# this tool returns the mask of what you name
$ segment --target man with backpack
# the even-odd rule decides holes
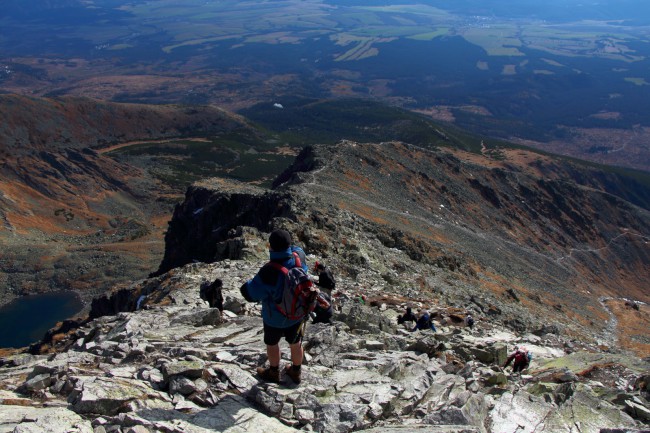
[[[250,302],[261,302],[264,327],[264,341],[266,345],[269,364],[268,368],[258,367],[257,374],[267,382],[280,383],[280,363],[281,355],[279,343],[283,336],[290,347],[292,365],[286,367],[285,374],[291,378],[294,383],[299,384],[301,380],[301,367],[303,359],[302,341],[305,322],[315,303],[317,291],[312,288],[312,284],[308,277],[305,253],[300,247],[292,246],[291,234],[284,230],[274,230],[269,237],[270,251],[270,261],[259,270],[255,277],[242,285],[240,290],[245,299]],[[286,299],[304,289],[305,296],[313,297],[313,299]],[[305,308],[298,311],[290,310],[286,303]],[[301,280],[291,288],[288,283],[297,281]],[[289,289],[293,295],[285,294]]]
[[[398,324],[406,324],[406,322],[417,322],[417,318],[413,312],[412,313],[412,308],[408,305],[404,314],[397,317],[397,320]]]
[[[321,263],[316,262],[314,266],[314,270],[317,275],[318,273],[318,280],[316,283],[319,287],[324,288],[330,294],[335,288],[335,280],[331,271],[328,267]]]
[[[203,282],[200,287],[200,298],[204,300],[209,304],[210,308],[217,308],[221,311],[223,311],[222,281],[218,278],[212,282],[208,281]]]
[[[317,298],[317,303],[314,310],[311,314],[312,319],[314,323],[320,323],[331,324],[331,319],[333,315],[333,309],[332,304],[331,297],[324,292],[319,292]]]
[[[475,321],[471,314],[467,314],[465,321],[467,326],[472,330],[474,325]]]
[[[528,367],[532,356],[525,347],[519,347],[519,348],[515,346],[514,352],[510,354],[507,359],[505,364],[503,367],[504,369],[514,360],[512,371],[514,373],[522,372],[524,370]]]
[[[420,310],[420,316],[417,320],[416,325],[411,329],[411,333],[417,330],[423,330],[430,329],[435,332],[437,331],[430,317],[429,312],[425,310]]]

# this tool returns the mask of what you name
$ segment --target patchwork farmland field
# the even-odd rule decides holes
[[[384,1],[288,0],[269,2],[237,1],[125,1],[49,3],[9,0],[3,4],[0,68],[0,91],[41,96],[80,95],[122,102],[200,104],[213,104],[237,111],[265,102],[283,102],[293,97],[320,98],[355,97],[376,99],[389,104],[424,113],[444,113],[444,118],[472,131],[491,136],[516,140],[547,150],[547,143],[562,141],[564,146],[553,146],[567,155],[649,170],[650,157],[628,146],[622,152],[604,142],[585,153],[580,131],[594,129],[617,134],[646,130],[650,108],[650,18],[650,6],[640,0],[604,1],[595,6],[554,0],[541,4],[527,0],[515,4],[499,1],[488,4],[472,0],[421,2]]]

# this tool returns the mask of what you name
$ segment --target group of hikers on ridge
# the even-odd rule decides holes
[[[398,324],[402,324],[406,327],[408,322],[416,324],[409,330],[411,331],[431,329],[432,331],[437,332],[430,313],[424,309],[419,310],[419,316],[417,316],[412,312],[412,308],[408,306],[404,314],[397,317]],[[474,320],[470,313],[465,319],[466,326],[472,330],[474,325]]]
[[[319,279],[310,277],[305,253],[300,247],[293,245],[290,233],[285,230],[274,230],[269,237],[269,262],[262,266],[254,277],[240,286],[241,295],[249,302],[262,302],[263,338],[266,348],[269,367],[257,367],[257,375],[266,382],[280,383],[282,373],[280,367],[281,357],[280,342],[283,337],[289,346],[291,364],[284,367],[283,372],[296,384],[300,384],[304,353],[302,345],[306,321],[311,317],[314,323],[330,323],[332,315],[331,293],[337,285],[330,270],[323,263],[316,262],[313,269]],[[425,309],[420,310],[419,318],[413,313],[411,307],[407,307],[405,313],[397,318],[399,324],[415,323],[410,332],[429,329],[436,332],[431,316]],[[513,372],[519,372],[528,367],[531,355],[523,348],[515,350],[508,358],[504,369],[514,360]],[[469,314],[464,323],[472,330],[475,321]]]
[[[435,332],[437,332],[434,324],[428,311],[423,309],[419,313],[419,317],[414,314],[411,307],[407,307],[405,313],[402,315],[398,316],[397,320],[398,324],[408,325],[406,324],[409,322],[416,324],[409,330],[412,332],[419,330],[423,330],[430,329]]]

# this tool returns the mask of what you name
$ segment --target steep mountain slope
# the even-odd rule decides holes
[[[355,277],[367,272],[374,277],[359,280],[359,288],[376,294],[399,294],[476,308],[515,329],[528,331],[553,326],[574,337],[617,346],[616,335],[610,332],[611,311],[601,304],[601,298],[630,298],[648,304],[647,282],[650,277],[650,212],[614,194],[631,188],[622,185],[630,180],[525,151],[503,151],[498,159],[452,150],[431,151],[399,143],[363,144],[344,142],[337,145],[307,148],[286,173],[277,180],[275,191],[259,190],[215,180],[199,184],[188,191],[185,202],[177,207],[166,236],[166,252],[159,273],[193,261],[209,262],[223,258],[239,258],[246,250],[246,226],[267,232],[274,226],[287,226],[310,253],[326,258],[339,272]],[[635,330],[625,344],[642,353],[649,353],[648,332]],[[634,194],[646,202],[649,191],[637,183]]]
[[[1,303],[8,302],[13,296],[55,289],[78,289],[88,300],[94,295],[101,294],[111,285],[147,275],[159,262],[162,249],[161,240],[169,210],[168,189],[145,171],[116,161],[100,152],[103,148],[126,141],[186,136],[192,134],[218,134],[249,128],[241,118],[213,107],[150,106],[108,103],[84,98],[43,99],[0,94],[0,236],[4,250],[0,260]]]
[[[635,200],[643,204],[648,190],[626,178],[523,151],[502,151],[497,157],[447,149],[429,150],[395,142],[361,144],[347,141],[335,145],[307,147],[270,190],[218,177],[195,183],[175,210],[166,235],[165,257],[157,274],[94,300],[88,319],[66,321],[27,351],[0,352],[0,428],[16,431],[49,431],[53,422],[66,431],[114,431],[191,433],[261,431],[277,432],[492,433],[511,431],[550,433],[579,430],[584,433],[645,432],[650,421],[649,307],[647,294],[649,211],[615,194],[633,189]],[[268,260],[268,233],[279,227],[290,230],[308,253],[309,264],[322,259],[336,272],[333,324],[307,324],[302,382],[294,385],[284,374],[280,384],[265,383],[254,372],[266,359],[259,305],[245,302],[238,288]],[[394,319],[407,305],[429,309],[439,330],[408,332]],[[534,354],[529,369],[514,375],[503,364],[514,345],[524,345]],[[208,307],[199,292],[205,281],[220,283],[224,311]],[[473,329],[465,326],[464,317],[470,311],[478,321]]]
[[[502,323],[519,330],[535,330],[558,323],[572,335],[615,346],[626,329],[632,332],[620,341],[641,353],[649,348],[648,336],[641,325],[624,317],[627,311],[618,305],[623,297],[647,303],[650,190],[643,175],[636,178],[519,149],[486,147],[470,136],[459,138],[405,113],[389,129],[406,138],[412,126],[422,148],[394,142],[360,144],[346,141],[307,148],[290,168],[276,180],[274,192],[214,180],[191,189],[170,224],[160,273],[196,260],[208,262],[225,257],[237,258],[246,247],[245,226],[267,231],[272,224],[288,224],[310,251],[330,260],[340,272],[353,278],[360,275],[359,268],[369,267],[372,277],[358,283],[366,290],[409,293],[429,299],[466,305],[497,315]],[[0,187],[3,251],[0,278],[4,303],[16,295],[60,288],[79,290],[88,300],[113,285],[137,279],[154,269],[162,252],[161,237],[168,218],[167,189],[145,172],[108,158],[101,152],[126,141],[174,137],[189,134],[210,135],[244,131],[253,138],[259,133],[239,117],[212,107],[183,107],[113,104],[83,99],[47,100],[4,95],[0,136],[2,140]],[[360,116],[372,126],[349,122],[340,127],[359,135],[368,126],[374,138],[385,133],[379,126],[394,112],[388,109],[374,114],[375,104],[360,105],[368,112]],[[345,115],[346,104],[315,103],[315,109]],[[386,249],[403,251],[405,257],[386,256]],[[434,146],[461,146],[465,151]]]

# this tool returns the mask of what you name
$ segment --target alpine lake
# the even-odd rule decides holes
[[[57,292],[33,295],[16,299],[0,308],[0,348],[16,348],[25,347],[42,339],[47,331],[55,326],[57,322],[73,317],[82,310],[83,305],[79,297],[74,292],[63,291]]]

